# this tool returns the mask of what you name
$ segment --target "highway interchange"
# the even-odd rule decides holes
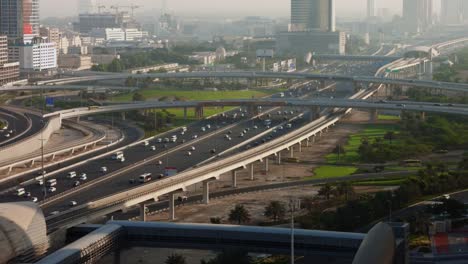
[[[148,147],[142,143],[124,149],[125,161],[119,162],[110,158],[111,153],[106,156],[69,169],[76,172],[77,176],[72,179],[67,178],[67,171],[54,175],[53,170],[57,168],[72,165],[76,160],[48,169],[51,173],[48,179],[57,179],[56,191],[47,195],[48,200],[42,201],[44,188],[32,179],[36,178],[38,174],[29,174],[19,180],[29,182],[24,187],[31,197],[37,197],[46,214],[69,209],[71,201],[82,204],[119,192],[138,186],[138,176],[148,172],[152,173],[154,182],[164,172],[164,167],[176,167],[179,172],[189,169],[217,155],[225,150],[232,149],[236,152],[241,151],[246,148],[246,141],[263,132],[267,133],[262,137],[254,140],[248,147],[257,146],[268,141],[285,134],[309,122],[310,118],[303,108],[295,107],[282,107],[274,110],[266,108],[262,111],[271,110],[270,116],[264,115],[263,117],[250,119],[245,111],[233,110],[226,115],[203,120],[187,125],[187,131],[182,135],[180,129],[159,136],[155,139],[148,140]],[[359,66],[338,65],[338,67],[329,66],[322,72],[331,71],[338,68],[343,71],[351,71],[358,75],[369,75],[382,65],[375,64],[359,64]],[[324,93],[318,96],[341,98],[345,98],[354,93],[352,83],[338,82],[336,86],[336,93]],[[124,146],[139,139],[136,131],[126,131],[127,139],[118,146]],[[173,134],[178,136],[176,143],[159,143],[158,138],[170,138]],[[0,196],[0,201],[9,201],[18,199],[14,192]],[[2,190],[13,187],[14,183],[10,182],[0,186]],[[90,154],[79,160],[85,160],[98,154]],[[79,180],[81,173],[86,173],[86,180]],[[270,127],[265,126],[265,119],[271,119]],[[100,171],[102,167],[108,168],[106,174]],[[273,133],[271,128],[281,124],[281,130],[278,126]],[[76,181],[80,181],[80,186],[73,188]],[[232,113],[237,113],[237,117],[233,118]],[[382,51],[388,52],[388,49],[382,49]],[[317,82],[311,85],[318,86]],[[207,128],[209,123],[211,128]],[[203,126],[206,131],[202,131]],[[196,150],[191,150],[192,146]],[[155,150],[150,149],[154,146]]]
[[[6,120],[8,123],[8,129],[4,130],[0,130],[0,147],[5,147],[13,144],[21,140],[29,137],[39,132],[43,126],[42,123],[42,119],[39,115],[30,113],[25,113],[17,112],[13,110],[5,108],[0,108],[0,118]]]

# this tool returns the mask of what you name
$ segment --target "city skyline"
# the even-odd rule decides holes
[[[267,0],[257,0],[253,2],[245,0],[239,0],[235,2],[208,0],[191,1],[187,0],[172,0],[167,3],[168,9],[174,12],[182,14],[187,16],[192,14],[201,15],[206,15],[208,14],[220,16],[227,14],[233,16],[253,15],[281,17],[288,17],[290,12],[290,0],[284,0],[272,2]],[[60,17],[76,15],[78,8],[68,2],[57,0],[41,0],[41,17],[59,16]],[[346,0],[336,0],[336,4],[337,14],[344,17],[365,15],[367,11],[366,6],[368,0],[353,0],[353,4]],[[375,0],[376,9],[381,8],[389,8],[394,13],[401,13],[402,2],[400,0],[390,2],[382,0]],[[162,0],[155,1],[141,0],[136,0],[132,2],[143,7],[147,10],[156,9],[160,9],[162,5]],[[109,6],[115,4],[128,5],[128,1],[120,0],[101,0],[97,3]],[[192,11],[197,9],[197,13]],[[225,12],[222,10],[230,10]]]

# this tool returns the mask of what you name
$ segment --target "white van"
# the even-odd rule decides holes
[[[21,196],[25,195],[25,189],[24,188],[20,188],[16,190],[16,194],[17,196]]]
[[[57,185],[57,180],[55,179],[49,179],[51,180],[47,180],[47,186],[49,186],[49,187]]]
[[[139,176],[139,182],[141,183],[145,183],[152,180],[152,174],[150,173],[145,173]]]
[[[71,179],[76,177],[77,175],[78,174],[74,171],[70,171],[72,172],[68,172],[68,178],[70,178]]]

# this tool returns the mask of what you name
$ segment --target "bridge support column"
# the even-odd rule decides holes
[[[290,149],[290,158],[294,158],[294,146],[291,146]]]
[[[195,108],[195,115],[196,119],[203,119],[204,115],[204,110],[202,106],[199,106]]]
[[[302,152],[302,142],[299,142],[298,145],[298,151],[301,152]]]
[[[269,171],[269,160],[267,156],[264,161],[264,167],[265,165],[264,169],[266,173],[267,172]]]
[[[252,182],[255,178],[254,177],[254,163],[249,164],[249,167],[248,167],[250,179]]]
[[[126,119],[126,117],[125,112],[121,112],[121,118],[124,122]]]
[[[281,165],[281,152],[278,152],[277,155],[277,165]]]
[[[238,171],[234,170],[230,173],[232,173],[232,186],[233,188],[237,188],[237,172]]]
[[[324,80],[320,80],[319,83],[319,89],[325,89],[326,87],[326,81]]]
[[[378,110],[376,109],[372,109],[370,113],[370,122],[374,122],[373,123],[378,121]]]
[[[306,140],[306,147],[309,147],[310,145],[310,140],[308,137]]]
[[[312,121],[316,119],[320,118],[320,113],[321,109],[320,106],[312,106],[310,109],[310,121]]]
[[[184,120],[187,120],[187,107],[184,107]]]
[[[420,115],[420,119],[424,121],[426,120],[426,112],[421,112]]]
[[[249,105],[247,108],[248,114],[250,117],[254,117],[254,116],[258,115],[258,107],[254,105]]]
[[[174,220],[176,219],[175,214],[175,198],[176,192],[172,192],[170,193],[169,194],[169,220],[173,221]]]
[[[214,181],[212,180],[207,180],[203,181],[203,198],[202,202],[205,204],[209,204],[209,185],[211,181]]]
[[[140,203],[139,206],[140,217],[140,221],[146,222],[146,208],[147,208],[145,203]]]

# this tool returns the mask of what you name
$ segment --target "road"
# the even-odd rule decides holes
[[[3,118],[9,122],[9,128],[5,131],[0,131],[0,148],[10,146],[19,141],[29,137],[39,132],[43,127],[42,118],[37,115],[29,113],[25,113],[24,116],[20,114],[5,108],[0,108],[0,118]],[[10,137],[5,137],[6,134],[10,134]],[[10,130],[13,130],[13,133],[10,133]]]

